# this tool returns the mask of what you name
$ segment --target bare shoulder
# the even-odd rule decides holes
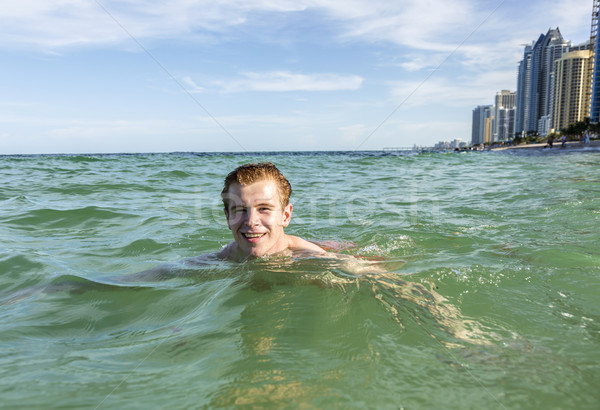
[[[202,254],[194,257],[186,258],[182,261],[183,264],[188,265],[202,265],[208,263],[217,261],[226,258],[224,249],[218,252]]]
[[[233,241],[224,247],[219,251],[215,253],[209,255],[215,255],[216,258],[224,260],[231,259],[234,257],[236,245],[235,241]],[[206,257],[206,253],[205,255],[200,255],[201,259],[202,258]]]
[[[315,253],[326,253],[322,248],[315,244],[293,235],[286,235],[288,240],[288,248],[293,251],[305,251]]]

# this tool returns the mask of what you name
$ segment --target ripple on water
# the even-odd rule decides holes
[[[128,213],[113,211],[102,207],[92,206],[87,206],[82,208],[70,209],[38,209],[32,210],[8,219],[2,222],[10,226],[26,230],[51,229],[71,228],[77,226],[88,226],[100,222],[105,223],[109,220],[117,224],[119,220],[135,218],[137,216]]]
[[[598,402],[600,321],[598,306],[598,179],[600,163],[596,154],[519,156],[488,153],[395,155],[378,153],[320,154],[189,154],[167,155],[0,158],[0,201],[0,332],[3,404],[9,407],[95,407],[99,403],[119,409],[152,403],[154,407],[354,407],[413,408],[472,407],[592,408]],[[232,239],[223,219],[219,196],[223,177],[238,164],[261,160],[273,160],[293,183],[294,218],[287,232],[320,242],[368,263],[368,275],[350,275],[335,259],[323,261],[276,258],[237,264],[214,260],[194,264],[176,261],[217,250]],[[372,274],[388,264],[392,274]]]

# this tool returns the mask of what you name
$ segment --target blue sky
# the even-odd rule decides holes
[[[470,141],[472,108],[479,104],[491,104],[496,91],[516,88],[516,68],[525,43],[530,43],[551,27],[559,27],[564,37],[578,44],[589,38],[592,0],[523,1],[425,0],[247,0],[54,0],[0,1],[0,154],[209,151],[334,150],[377,149],[394,146],[431,145],[439,141],[460,138]]]

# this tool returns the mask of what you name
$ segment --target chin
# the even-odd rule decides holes
[[[248,249],[246,252],[247,256],[253,258],[259,258],[265,256],[266,256],[267,253],[268,252],[257,249]]]

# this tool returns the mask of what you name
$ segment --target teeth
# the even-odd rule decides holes
[[[257,238],[263,236],[263,234],[255,234],[245,233],[244,236],[248,238]]]

